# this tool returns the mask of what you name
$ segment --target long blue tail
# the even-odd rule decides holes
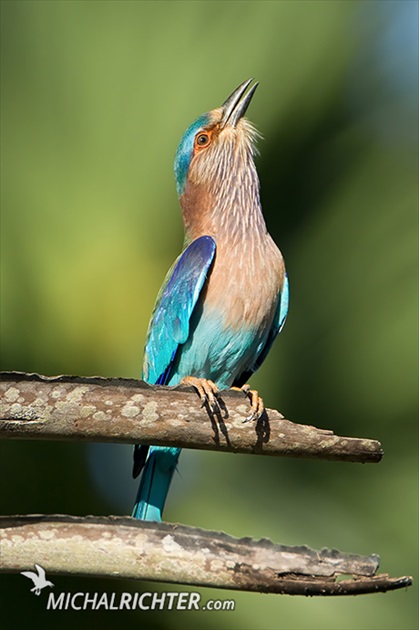
[[[151,521],[162,522],[162,514],[172,478],[175,471],[181,450],[180,448],[160,447],[152,446],[149,450],[142,474],[136,501],[132,514],[134,518]]]

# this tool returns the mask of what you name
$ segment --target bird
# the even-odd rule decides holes
[[[34,566],[37,572],[29,571],[25,571],[21,572],[22,575],[32,580],[34,587],[30,590],[39,596],[42,589],[48,586],[50,587],[54,587],[54,584],[50,581],[46,580],[46,572],[40,565],[36,564]]]
[[[240,388],[249,399],[251,411],[247,421],[259,419],[264,412],[263,398],[246,382],[264,361],[287,316],[289,299],[289,285],[283,257],[268,231],[262,212],[259,190],[259,181],[254,160],[259,135],[252,123],[244,117],[258,85],[252,78],[239,85],[221,106],[198,117],[188,128],[182,137],[176,152],[174,167],[177,192],[182,210],[184,229],[183,250],[168,272],[156,300],[149,325],[145,344],[142,379],[151,384],[173,386],[181,383],[192,386],[212,414],[220,409],[220,391],[230,388]],[[137,445],[134,452],[133,477],[142,474],[132,517],[144,520],[161,522],[163,509],[173,474],[177,466],[181,448]]]

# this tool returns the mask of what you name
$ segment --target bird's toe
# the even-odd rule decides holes
[[[231,389],[237,389],[245,394],[249,398],[251,406],[251,411],[250,415],[243,420],[243,422],[255,421],[259,419],[262,415],[265,409],[263,399],[259,395],[257,390],[252,390],[249,384],[246,384],[239,388],[234,387]]]
[[[181,383],[184,384],[189,385],[195,388],[201,400],[201,407],[208,405],[212,412],[216,413],[220,411],[219,403],[217,398],[219,390],[216,384],[212,381],[208,379],[189,376],[182,378]]]

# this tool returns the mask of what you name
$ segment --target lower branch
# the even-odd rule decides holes
[[[238,590],[299,595],[352,595],[386,591],[409,586],[412,581],[410,577],[392,578],[385,574],[376,575],[379,559],[375,554],[368,557],[331,550],[314,551],[305,546],[291,547],[275,544],[266,539],[256,541],[249,538],[237,539],[223,533],[206,531],[182,525],[144,522],[127,517],[85,517],[32,515],[0,517],[1,545],[1,572],[12,572],[32,569],[35,562],[49,573],[105,577],[127,578]]]

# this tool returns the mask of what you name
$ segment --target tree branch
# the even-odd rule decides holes
[[[3,573],[31,569],[36,561],[49,573],[107,577],[128,578],[239,590],[300,595],[351,595],[391,590],[409,586],[412,581],[410,577],[392,578],[385,574],[375,575],[380,560],[375,554],[368,557],[331,550],[314,551],[306,547],[290,547],[273,543],[266,539],[256,541],[249,538],[237,539],[220,532],[212,532],[177,524],[143,522],[127,517],[85,517],[32,515],[0,517],[1,543],[2,551],[0,569]]]
[[[381,444],[375,440],[335,436],[332,431],[294,423],[284,418],[278,411],[269,409],[258,422],[243,422],[249,413],[249,404],[242,393],[229,390],[222,392],[222,413],[214,414],[208,409],[201,409],[197,396],[192,388],[180,386],[175,388],[152,386],[134,379],[66,376],[49,377],[17,372],[2,372],[0,380],[0,438],[11,438],[95,441],[150,444],[235,452],[361,462],[379,462],[382,456]]]

